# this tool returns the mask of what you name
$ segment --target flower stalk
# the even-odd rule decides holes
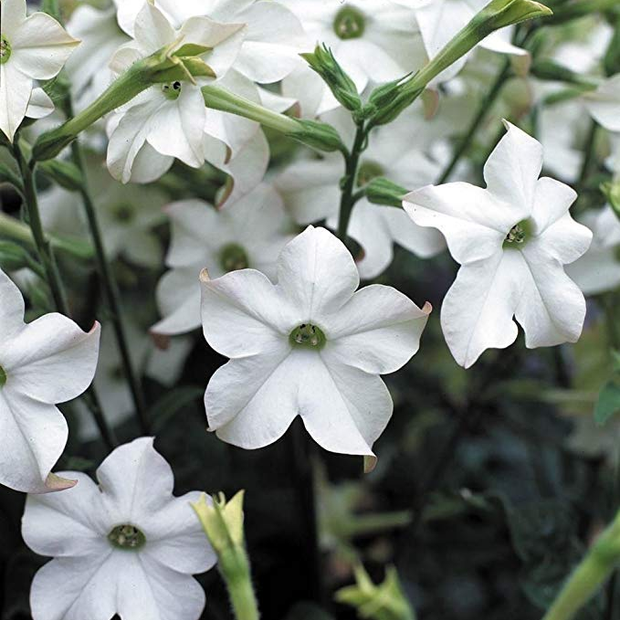
[[[196,513],[207,536],[218,558],[218,569],[226,584],[236,620],[259,620],[258,605],[252,584],[250,564],[245,546],[243,505],[244,491],[239,491],[229,502],[222,493],[209,504],[204,493],[198,502],[191,504]]]
[[[620,511],[611,523],[592,546],[582,561],[577,567],[542,620],[571,620],[588,602],[600,589],[604,583],[608,579],[620,560]]]

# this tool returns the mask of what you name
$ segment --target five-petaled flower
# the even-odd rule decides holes
[[[44,116],[53,110],[53,104],[47,95],[40,89],[33,89],[33,80],[49,80],[57,75],[79,41],[72,37],[49,15],[39,12],[27,17],[27,9],[26,0],[0,0],[0,129],[12,143],[15,133],[26,115],[36,118]]]
[[[427,303],[422,310],[400,292],[388,286],[370,285],[358,291],[359,275],[352,257],[343,244],[326,229],[310,227],[287,244],[278,259],[276,285],[259,271],[249,269],[232,272],[214,280],[202,273],[202,318],[205,338],[215,350],[232,359],[212,376],[205,394],[205,405],[210,429],[225,441],[247,449],[259,448],[272,443],[282,436],[298,414],[316,442],[329,451],[374,457],[372,446],[390,420],[393,405],[390,395],[379,375],[399,370],[416,352],[431,308]]]
[[[577,195],[570,187],[550,178],[539,178],[543,161],[542,145],[512,124],[506,123],[508,131],[489,158],[484,170],[487,189],[460,182],[422,188],[407,195],[403,205],[415,223],[439,229],[445,235],[451,255],[461,266],[455,282],[445,297],[441,314],[442,327],[447,342],[457,362],[469,368],[487,348],[505,348],[515,341],[518,330],[513,318],[524,328],[527,348],[575,342],[581,334],[586,311],[585,300],[579,288],[564,272],[563,265],[572,263],[585,253],[593,239],[590,230],[572,220],[569,210]]]
[[[55,404],[72,400],[85,391],[94,377],[98,356],[100,328],[97,322],[89,333],[83,332],[73,321],[57,313],[47,314],[28,324],[24,323],[24,301],[18,287],[0,270],[0,425],[0,483],[19,491],[33,493],[44,493],[73,486],[75,482],[50,473],[65,447],[68,436],[67,422]]]
[[[28,497],[22,524],[22,534],[27,545],[35,552],[55,558],[39,570],[33,581],[30,600],[34,620],[108,620],[117,614],[124,620],[197,620],[204,609],[205,597],[203,590],[191,575],[204,572],[215,564],[215,555],[205,538],[200,523],[189,504],[202,496],[197,490],[176,498],[172,495],[174,480],[170,466],[154,448],[152,438],[140,438],[114,450],[97,469],[98,487],[88,475],[78,472],[64,473],[80,481],[77,486],[59,494]]]

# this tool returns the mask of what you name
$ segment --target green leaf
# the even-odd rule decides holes
[[[620,385],[613,379],[605,384],[601,391],[595,408],[594,415],[595,422],[600,426],[604,426],[610,419],[620,412]]]

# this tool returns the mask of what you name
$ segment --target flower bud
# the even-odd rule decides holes
[[[57,160],[49,160],[40,164],[39,169],[56,183],[65,189],[72,191],[80,191],[83,186],[83,179],[80,170],[73,164],[67,161]]]
[[[366,198],[374,204],[397,207],[402,207],[402,202],[404,197],[409,191],[385,178],[380,177],[374,179],[366,186],[365,191]]]
[[[415,620],[416,616],[403,592],[397,572],[394,567],[389,567],[386,572],[386,577],[383,583],[377,586],[373,584],[361,563],[354,569],[357,585],[343,588],[336,593],[336,600],[356,608],[360,617],[365,619],[382,620]]]
[[[328,86],[338,101],[347,109],[354,112],[361,111],[362,104],[356,87],[352,79],[346,74],[333,55],[330,49],[326,46],[317,45],[313,53],[300,54],[308,63],[313,70],[318,73]]]
[[[224,494],[220,493],[218,498],[209,503],[205,494],[201,496],[199,501],[192,506],[199,518],[205,532],[218,556],[233,547],[244,547],[244,537],[243,524],[244,520],[243,505],[244,491],[239,491],[231,500],[227,502]]]
[[[23,247],[11,241],[0,241],[0,268],[5,271],[15,271],[27,267],[31,267],[35,261]]]
[[[609,203],[617,217],[620,219],[620,180],[615,182],[610,182],[602,184],[600,188],[603,194],[606,196]]]
[[[308,120],[298,120],[300,128],[288,134],[292,138],[310,147],[326,152],[330,152],[339,151],[344,152],[345,148],[339,135],[336,129],[328,124],[316,121]]]

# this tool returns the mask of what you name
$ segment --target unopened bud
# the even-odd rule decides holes
[[[402,202],[404,197],[409,191],[383,177],[373,179],[366,187],[365,192],[366,198],[374,204],[397,207],[398,208],[402,207]]]

